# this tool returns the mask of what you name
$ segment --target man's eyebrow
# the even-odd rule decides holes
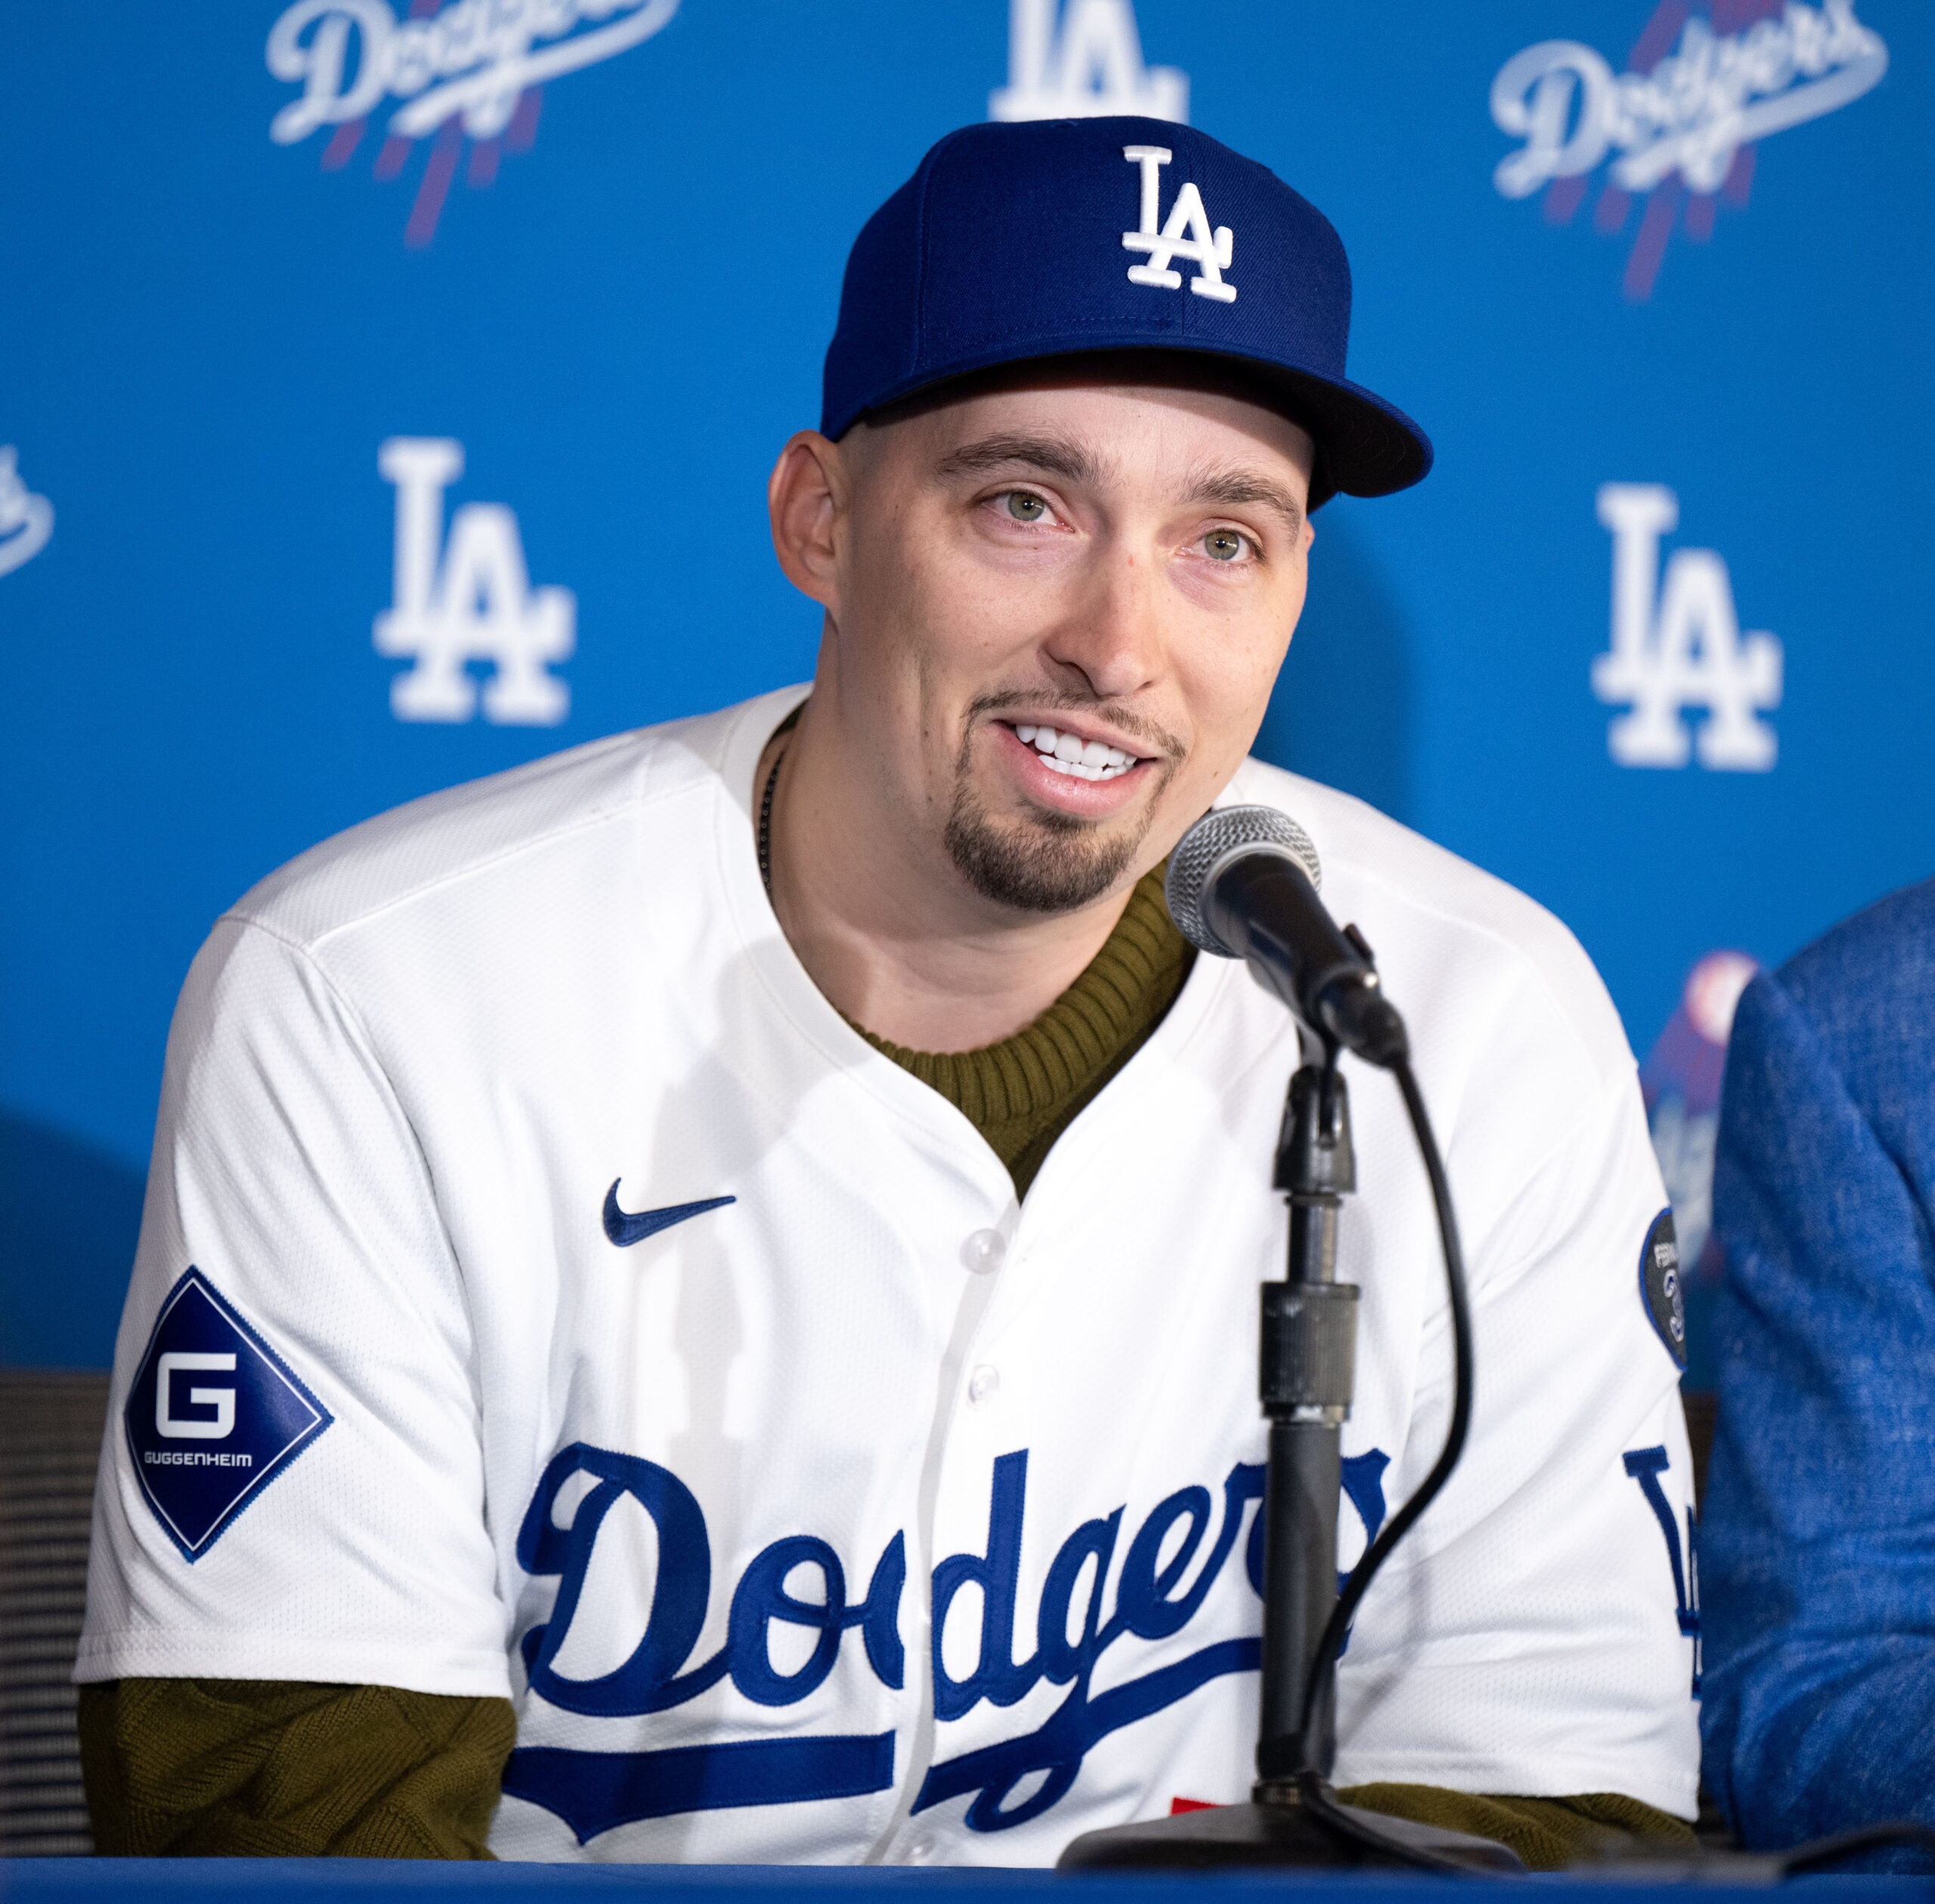
[[[970,475],[1017,464],[1082,485],[1094,484],[1101,473],[1096,460],[1082,445],[1061,438],[998,435],[963,445],[949,453],[939,464],[939,472],[944,476]]]
[[[1189,501],[1234,507],[1258,504],[1273,509],[1283,516],[1293,533],[1302,528],[1305,512],[1286,489],[1259,472],[1237,467],[1201,472],[1193,479],[1187,492]]]
[[[961,445],[943,458],[937,469],[943,477],[973,475],[1008,466],[1027,468],[1085,485],[1100,481],[1103,473],[1098,460],[1084,445],[1063,437],[998,435]],[[1259,472],[1238,466],[1207,469],[1194,473],[1186,485],[1185,498],[1189,503],[1234,507],[1259,504],[1280,514],[1293,534],[1302,528],[1305,512],[1287,489]]]

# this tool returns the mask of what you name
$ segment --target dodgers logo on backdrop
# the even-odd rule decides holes
[[[1099,1693],[1091,1685],[1101,1656],[1122,1642],[1169,1641],[1195,1621],[1234,1562],[1255,1594],[1262,1591],[1262,1466],[1237,1462],[1216,1496],[1205,1485],[1182,1487],[1157,1504],[1129,1535],[1121,1509],[1081,1524],[1061,1542],[1048,1569],[1031,1623],[1018,1602],[1029,1454],[1023,1449],[994,1461],[983,1550],[945,1558],[933,1575],[931,1637],[934,1717],[944,1727],[986,1704],[1007,1709],[1043,1683],[1068,1689],[1054,1712],[1033,1730],[931,1763],[913,1803],[915,1813],[964,1796],[968,1828],[999,1832],[1041,1816],[1070,1791],[1090,1749],[1104,1737],[1166,1709],[1221,1675],[1255,1670],[1261,1649],[1253,1634],[1215,1639],[1138,1673],[1134,1655]],[[856,1600],[840,1553],[825,1540],[798,1534],[774,1541],[747,1565],[731,1591],[723,1641],[709,1659],[692,1661],[711,1605],[712,1555],[704,1508],[676,1474],[649,1460],[574,1442],[552,1459],[536,1489],[517,1537],[519,1562],[531,1575],[559,1578],[551,1611],[520,1639],[530,1694],[559,1711],[604,1720],[669,1712],[729,1682],[744,1700],[776,1711],[803,1704],[856,1653],[882,1686],[899,1691],[906,1677],[899,1618],[907,1572],[905,1532],[888,1537]],[[704,1810],[833,1800],[887,1790],[894,1780],[896,1733],[816,1730],[782,1734],[769,1728],[757,1737],[627,1751],[520,1745],[506,1765],[503,1791],[562,1818],[581,1844],[624,1824]],[[634,1584],[638,1637],[620,1664],[597,1677],[572,1677],[559,1666],[583,1605],[600,1534],[627,1500],[655,1528],[654,1577]],[[1374,1449],[1342,1462],[1342,1489],[1367,1544],[1385,1519],[1384,1453]],[[785,1670],[772,1658],[779,1627],[803,1630],[785,1645]],[[971,1593],[971,1658],[956,1602]]]
[[[1171,67],[1145,67],[1131,0],[1068,0],[1057,23],[1057,0],[1011,0],[1009,85],[989,96],[989,119],[1000,122],[1122,115],[1187,122],[1189,82],[1186,74]]]
[[[1711,1293],[1722,1272],[1720,1250],[1711,1234],[1713,1178],[1722,1083],[1732,1020],[1742,994],[1759,968],[1754,959],[1741,952],[1720,949],[1699,959],[1686,978],[1680,1002],[1641,1067],[1640,1082],[1655,1150],[1670,1205],[1674,1230],[1680,1305],[1683,1313],[1689,1292]]]
[[[54,519],[54,507],[47,497],[32,493],[18,473],[15,446],[0,444],[0,576],[19,568],[42,551],[51,537]]]
[[[1624,277],[1626,296],[1637,300],[1651,296],[1667,243],[1676,228],[1698,242],[1711,237],[1719,201],[1744,209],[1750,195],[1757,141],[1843,107],[1873,88],[1887,69],[1888,51],[1880,37],[1856,17],[1854,0],[1827,0],[1817,8],[1795,0],[1708,0],[1705,14],[1680,0],[1660,0],[1619,76],[1595,48],[1569,39],[1541,42],[1512,56],[1494,77],[1489,101],[1494,124],[1524,143],[1498,163],[1493,179],[1501,195],[1516,200],[1542,190],[1549,221],[1568,224],[1586,196],[1590,175],[1613,156],[1593,211],[1595,228],[1611,236],[1630,224],[1636,197],[1645,198]]]
[[[545,664],[569,657],[575,646],[575,600],[566,588],[531,587],[515,515],[503,505],[469,503],[457,509],[441,553],[443,491],[463,472],[463,445],[449,438],[391,438],[379,447],[379,471],[396,487],[393,605],[376,617],[373,639],[378,654],[415,658],[416,666],[392,682],[391,705],[398,720],[460,723],[470,719],[478,707],[478,689],[466,664],[486,661],[495,668],[481,696],[485,720],[501,724],[556,725],[569,711],[569,689]]]
[[[293,1369],[200,1271],[190,1266],[166,1298],[132,1384],[123,1412],[124,1429],[136,1479],[159,1523],[186,1559],[197,1560],[241,1512],[332,1423],[333,1417]]]
[[[1128,267],[1126,274],[1130,282],[1157,288],[1181,289],[1182,275],[1172,268],[1172,259],[1181,255],[1197,267],[1188,287],[1194,293],[1218,302],[1234,302],[1238,290],[1220,275],[1232,262],[1234,238],[1231,227],[1210,228],[1203,200],[1194,181],[1180,185],[1166,224],[1158,230],[1161,169],[1172,162],[1169,148],[1133,144],[1123,148],[1123,157],[1140,167],[1140,223],[1138,229],[1122,234],[1124,249],[1147,253],[1147,262]]]
[[[379,108],[390,98],[404,102],[388,118],[373,169],[379,181],[398,178],[411,162],[418,141],[433,140],[405,232],[406,244],[425,246],[433,237],[451,181],[467,147],[467,182],[475,188],[493,183],[501,153],[528,151],[534,140],[544,82],[623,54],[658,33],[676,14],[680,0],[412,0],[407,17],[400,22],[385,0],[297,0],[274,23],[266,43],[267,67],[277,79],[300,84],[303,91],[274,116],[269,136],[277,144],[296,144],[323,128],[334,128],[320,159],[325,170],[347,165]]]
[[[1612,759],[1622,766],[1677,768],[1694,755],[1709,769],[1771,770],[1778,754],[1776,731],[1756,713],[1779,707],[1782,693],[1783,651],[1779,639],[1766,631],[1740,632],[1729,572],[1720,555],[1711,550],[1676,550],[1658,591],[1660,538],[1677,525],[1680,506],[1673,491],[1658,485],[1608,483],[1598,491],[1598,519],[1613,536],[1611,649],[1593,660],[1591,679],[1594,693],[1602,702],[1631,704],[1631,711],[1609,723],[1607,745]],[[1687,707],[1704,707],[1709,716],[1692,740],[1681,714]]]

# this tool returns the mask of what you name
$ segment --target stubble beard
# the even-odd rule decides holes
[[[970,777],[972,720],[958,760],[955,792],[943,840],[955,867],[977,893],[992,902],[1020,911],[1049,915],[1079,910],[1103,896],[1116,883],[1138,854],[1152,825],[1162,790],[1178,763],[1174,757],[1161,760],[1156,785],[1144,802],[1140,822],[1122,830],[1101,831],[1101,823],[1043,809],[1033,809],[1006,824],[997,824],[974,790]]]

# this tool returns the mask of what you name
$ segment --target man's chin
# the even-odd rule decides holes
[[[1091,821],[1048,810],[1036,810],[1018,819],[996,822],[964,788],[958,797],[944,831],[944,842],[955,868],[977,893],[992,902],[1023,912],[1051,915],[1078,911],[1104,896],[1120,879],[1135,858],[1150,824],[1147,813],[1138,824],[1102,828]]]

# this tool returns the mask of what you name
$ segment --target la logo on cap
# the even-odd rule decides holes
[[[1131,144],[1122,148],[1124,159],[1141,166],[1140,229],[1122,234],[1124,249],[1148,253],[1148,262],[1130,266],[1126,276],[1133,283],[1179,289],[1183,282],[1181,273],[1170,267],[1176,255],[1191,259],[1198,268],[1189,286],[1194,293],[1225,303],[1235,302],[1238,291],[1220,275],[1232,262],[1233,232],[1227,225],[1211,230],[1200,191],[1193,181],[1181,185],[1166,223],[1158,231],[1160,168],[1172,161],[1169,148]]]

